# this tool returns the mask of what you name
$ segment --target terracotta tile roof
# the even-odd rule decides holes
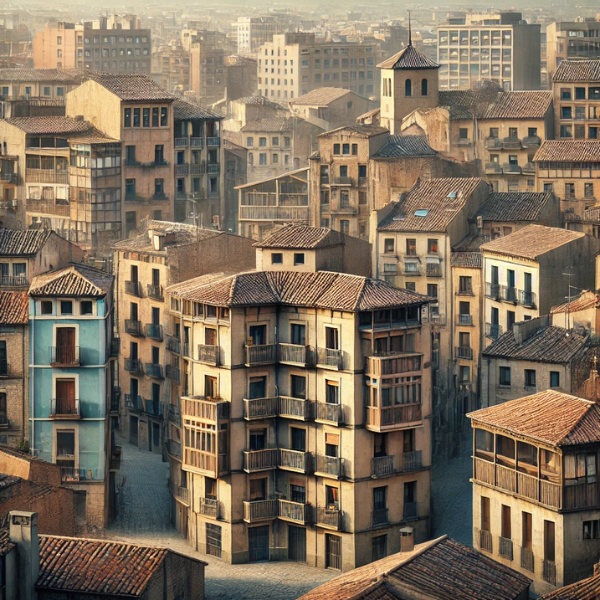
[[[59,116],[51,116],[47,117],[14,117],[6,120],[7,123],[16,127],[29,134],[70,134],[81,133],[89,130],[93,127],[89,122],[77,120],[71,117]]]
[[[60,69],[46,69],[24,68],[2,68],[0,71],[0,82],[59,82],[70,83],[75,84],[79,82],[79,78],[70,73]]]
[[[272,232],[268,237],[261,241],[254,244],[255,247],[264,248],[290,248],[315,249],[339,245],[344,243],[344,239],[343,234],[328,228],[322,228],[299,225],[288,224]]]
[[[241,104],[254,105],[264,106],[278,110],[285,110],[285,108],[279,104],[276,103],[263,96],[248,96],[250,97],[245,97],[234,100],[233,102]]]
[[[327,106],[332,102],[346,95],[353,93],[349,90],[335,87],[325,87],[321,88],[318,88],[303,95],[294,100],[289,101],[290,105]]]
[[[399,158],[412,157],[435,156],[437,153],[429,145],[425,137],[416,135],[390,135],[388,143],[375,153],[371,158]]]
[[[477,411],[466,415],[473,420],[473,425],[480,423],[485,424],[556,446],[565,446],[600,442],[600,404],[557,391],[547,390]]]
[[[267,133],[284,132],[289,132],[293,130],[293,120],[285,117],[269,117],[265,118],[262,118],[249,121],[239,130],[242,132],[263,132]]]
[[[387,133],[389,133],[389,130],[378,125],[362,124],[342,127],[320,134],[318,137],[329,137],[343,133],[349,136],[354,137],[368,138]]]
[[[534,156],[533,162],[548,161],[573,162],[600,162],[600,140],[575,141],[557,140],[545,140]]]
[[[553,91],[508,91],[499,94],[494,102],[488,106],[484,113],[480,118],[483,119],[544,119],[553,101]]]
[[[2,528],[0,531],[0,556],[3,556],[9,553],[12,549],[17,546],[10,540],[9,532],[8,528]]]
[[[406,305],[415,305],[427,303],[430,298],[410,291],[396,288],[382,281],[358,276],[322,271],[316,272],[306,272],[284,271],[279,272],[253,271],[230,276],[207,284],[203,278],[170,286],[166,291],[175,296],[199,302],[220,306],[285,305],[314,307],[351,312]]]
[[[439,65],[422,54],[418,51],[410,44],[401,51],[378,64],[377,67],[381,69],[393,69],[395,70],[402,69],[406,70],[411,69],[438,69],[440,65]]]
[[[535,221],[539,220],[541,214],[547,203],[551,201],[553,197],[553,193],[517,192],[507,192],[503,193],[492,193],[474,217],[482,216],[483,221]]]
[[[556,326],[542,327],[521,344],[517,343],[512,330],[505,333],[491,344],[482,352],[482,356],[547,363],[560,364],[568,363],[586,344],[586,337]]]
[[[46,536],[40,535],[40,569],[36,589],[93,594],[139,597],[146,591],[146,587],[152,576],[161,566],[170,550],[163,548],[148,547],[116,542],[77,538]]]
[[[444,232],[449,224],[463,208],[474,191],[484,180],[477,178],[439,178],[441,179],[420,180],[379,225],[378,230],[383,231],[419,231]]]
[[[452,251],[457,253],[474,252],[480,253],[479,252],[481,245],[489,241],[490,241],[490,236],[486,234],[473,233],[475,234],[469,234],[466,236],[452,248]]]
[[[416,590],[419,598],[431,600],[512,600],[529,587],[531,580],[523,575],[456,541],[444,536],[435,540],[417,545],[412,552],[398,553],[353,570],[329,581],[302,596],[298,600],[400,600],[413,596]]]
[[[33,278],[29,291],[30,296],[65,297],[102,297],[109,291],[113,283],[113,276],[89,266],[80,264],[75,264]]]
[[[553,78],[553,82],[596,82],[600,81],[600,60],[562,60],[554,73]]]
[[[600,574],[594,576],[555,590],[547,594],[540,596],[539,600],[600,600]]]
[[[482,252],[492,252],[517,257],[528,258],[533,260],[546,253],[585,236],[585,233],[558,228],[535,225],[527,226],[506,236],[495,239],[481,246]]]
[[[34,256],[43,247],[53,233],[51,230],[17,230],[5,228],[0,228],[0,256]]]
[[[456,267],[467,268],[472,268],[481,269],[483,264],[482,254],[478,252],[451,252],[451,265]]]
[[[592,308],[596,308],[600,306],[600,295],[588,290],[584,290],[579,296],[572,299],[570,303],[568,302],[552,307],[550,311],[551,314],[563,313],[568,311],[571,312],[576,312],[586,310]]]
[[[178,98],[173,102],[174,120],[222,120],[222,117],[211,111],[205,108],[183,99]]]
[[[166,102],[170,102],[178,98],[178,97],[163,89],[149,76],[137,74],[123,74],[95,72],[91,71],[87,73],[87,78],[95,81],[122,100],[128,102],[159,101]]]
[[[0,325],[24,325],[28,323],[29,296],[26,292],[8,291],[0,291]]]

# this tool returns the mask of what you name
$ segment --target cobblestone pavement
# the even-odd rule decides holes
[[[449,460],[438,460],[432,471],[433,527],[433,536],[438,537],[444,534],[470,546],[472,545],[472,485],[470,481],[472,474],[472,462],[471,458],[472,446],[470,434],[462,439],[459,457]]]
[[[229,565],[216,558],[196,552],[187,543],[169,524],[168,463],[163,463],[160,456],[137,448],[118,436],[116,442],[122,446],[122,457],[118,480],[117,506],[118,512],[117,517],[106,533],[107,538],[135,543],[161,545],[208,563],[206,570],[206,600],[293,600],[335,576],[336,572],[322,570],[291,562],[269,562],[240,565]]]

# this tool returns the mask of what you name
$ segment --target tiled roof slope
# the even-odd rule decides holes
[[[563,60],[558,66],[553,76],[553,82],[596,82],[600,81],[600,60]]]
[[[289,224],[274,231],[263,240],[254,244],[255,247],[264,248],[289,248],[316,249],[339,245],[344,243],[344,238],[342,234],[332,229]]]
[[[240,132],[263,132],[267,133],[276,132],[285,132],[293,130],[293,121],[285,117],[268,117],[266,118],[262,118],[249,121],[246,125],[241,128]]]
[[[24,68],[2,68],[0,71],[0,82],[43,82],[48,81],[70,83],[76,83],[80,80],[72,74],[61,69],[46,69]]]
[[[451,252],[451,266],[465,268],[474,268],[481,269],[483,263],[482,254],[478,252]]]
[[[600,404],[557,391],[547,390],[534,394],[476,411],[467,415],[474,421],[503,429],[509,432],[538,440],[556,446],[565,446],[592,443],[598,443],[600,439]]]
[[[396,70],[401,69],[438,69],[440,65],[439,65],[422,54],[413,47],[410,43],[406,48],[389,58],[378,64],[377,67],[381,69],[392,69]]]
[[[17,230],[5,228],[0,228],[0,256],[33,256],[42,248],[53,233],[48,230]]]
[[[395,306],[424,304],[429,301],[428,297],[406,290],[396,288],[385,282],[358,276],[323,271],[315,272],[298,272],[292,271],[270,272],[263,271],[237,274],[206,284],[203,278],[195,288],[192,281],[170,286],[167,291],[173,295],[198,302],[223,306],[241,306],[281,304],[295,306],[303,306],[348,311],[370,310]]]
[[[6,120],[7,123],[16,127],[29,134],[61,134],[80,133],[92,129],[92,125],[86,121],[78,120],[70,117],[60,116],[47,116],[43,117],[40,116],[36,117],[14,117]]]
[[[552,103],[553,97],[552,91],[511,91],[498,94],[496,100],[488,106],[481,118],[486,119],[543,119],[546,115]]]
[[[416,135],[390,135],[388,143],[372,156],[375,158],[397,158],[412,157],[435,156],[437,152],[431,148],[425,137]]]
[[[600,600],[600,574],[594,576],[555,590],[549,593],[539,597],[539,600]]]
[[[290,100],[290,104],[295,105],[307,105],[326,106],[335,100],[351,93],[350,90],[334,87],[324,87],[322,88],[318,88],[303,95],[294,100]]]
[[[23,325],[28,323],[28,310],[29,298],[27,292],[7,291],[0,291],[0,325]]]
[[[220,120],[223,118],[215,113],[203,107],[180,98],[179,98],[174,101],[173,106],[174,116],[175,120]]]
[[[469,234],[459,241],[452,249],[453,252],[460,253],[475,252],[479,252],[481,245],[491,240],[489,234],[483,234],[475,233],[473,234]]]
[[[468,199],[475,189],[483,181],[478,178],[439,178],[441,179],[421,180],[412,188],[408,194],[379,225],[378,229],[384,231],[419,231],[444,232],[449,224],[460,210],[464,207]],[[428,211],[423,216],[416,211]]]
[[[508,331],[487,347],[482,354],[487,357],[495,357],[546,363],[568,363],[573,357],[586,344],[586,338],[561,327],[550,326],[541,328],[519,345],[515,339],[513,331]]]
[[[252,105],[264,106],[275,109],[280,110],[286,110],[281,105],[274,102],[263,96],[248,96],[250,97],[245,97],[234,100],[233,102],[241,104]]]
[[[579,296],[572,299],[570,303],[568,302],[551,307],[550,314],[563,313],[568,311],[573,312],[577,312],[600,306],[600,296],[589,290],[584,290]]]
[[[481,247],[482,251],[487,251],[534,260],[539,256],[585,236],[585,233],[558,228],[535,225],[529,225],[508,235],[488,242]]]
[[[77,538],[46,536],[40,536],[40,568],[36,589],[97,594],[124,597],[128,596],[135,597],[142,595],[153,574],[160,568],[169,551],[163,548],[146,547],[124,543]]]
[[[529,587],[531,579],[452,539],[444,536],[435,540],[416,545],[412,552],[398,553],[353,570],[329,581],[302,596],[297,600],[402,600],[417,593],[418,597],[433,600],[512,600]]]
[[[113,276],[89,266],[80,264],[74,264],[68,267],[60,269],[35,277],[32,282],[29,291],[30,296],[71,297],[102,297],[109,291],[113,281]]]
[[[387,133],[389,133],[389,130],[378,125],[362,124],[358,124],[356,125],[339,127],[330,131],[322,133],[317,137],[328,137],[342,133],[346,134],[352,137],[368,138]]]
[[[91,71],[87,73],[87,78],[95,81],[122,100],[130,102],[157,101],[170,102],[178,98],[178,97],[163,89],[148,76],[137,74],[123,74],[95,72]]]
[[[484,221],[537,221],[540,217],[542,211],[546,205],[552,198],[552,193],[518,192],[508,192],[500,193],[491,193],[486,201],[476,214],[475,217],[481,216]]]
[[[600,162],[600,140],[573,141],[561,140],[545,140],[534,156],[533,162],[548,161],[575,162]]]

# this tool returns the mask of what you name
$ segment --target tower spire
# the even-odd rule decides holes
[[[408,42],[408,46],[412,46],[412,37],[411,24],[411,20],[410,11],[408,11],[408,37],[409,35]]]

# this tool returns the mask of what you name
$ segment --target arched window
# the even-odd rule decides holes
[[[422,79],[421,84],[421,95],[423,96],[427,96],[428,94],[428,80],[426,79]]]
[[[410,79],[407,79],[405,82],[405,95],[406,97],[410,97],[412,94],[412,83]]]

